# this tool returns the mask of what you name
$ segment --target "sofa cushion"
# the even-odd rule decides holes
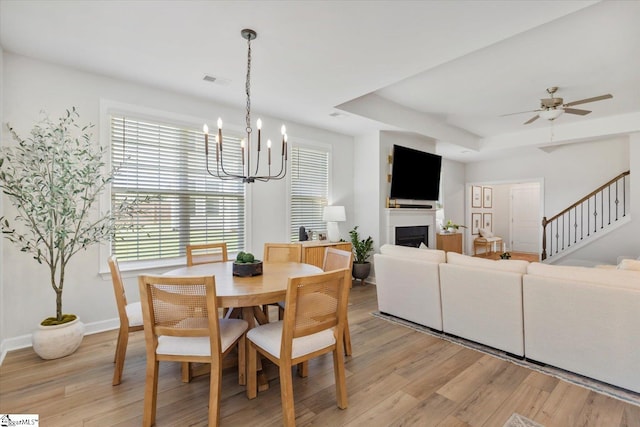
[[[640,290],[640,272],[631,270],[593,268],[576,266],[570,266],[550,265],[534,262],[528,266],[527,273],[531,275],[547,277],[570,281],[575,281],[608,286]]]
[[[380,249],[381,254],[387,255],[395,257],[415,259],[436,263],[444,263],[446,260],[446,251],[430,249],[423,249],[389,244],[385,244]]]
[[[473,257],[456,253],[450,252],[449,251],[447,259],[448,264],[464,265],[472,267],[481,268],[525,274],[529,263],[528,261],[520,260],[492,260],[483,258]]]

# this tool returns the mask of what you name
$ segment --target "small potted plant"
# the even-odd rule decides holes
[[[62,302],[66,268],[74,255],[92,245],[111,238],[118,229],[131,228],[116,222],[120,215],[129,215],[137,210],[138,199],[129,199],[122,202],[110,212],[97,212],[96,202],[102,192],[112,180],[113,172],[104,172],[105,149],[94,145],[88,130],[92,125],[81,127],[75,122],[80,115],[74,107],[55,122],[46,118],[32,128],[30,137],[23,140],[9,124],[8,129],[19,145],[3,148],[0,152],[0,188],[16,211],[13,221],[6,217],[0,218],[0,229],[4,237],[41,264],[45,264],[49,270],[50,281],[46,285],[52,289],[55,295],[55,315],[42,321],[39,327],[32,335],[33,349],[42,359],[55,359],[73,353],[81,343],[85,328],[75,314],[64,314]]]
[[[351,239],[352,249],[354,256],[354,261],[352,271],[353,278],[360,279],[364,284],[364,280],[368,277],[370,273],[371,264],[368,259],[373,249],[373,240],[370,235],[365,239],[360,239],[358,231],[358,226],[356,226],[349,232]]]
[[[457,233],[458,229],[461,228],[466,228],[466,226],[454,223],[449,219],[447,223],[442,227],[444,232],[447,233]]]
[[[233,264],[233,276],[245,277],[254,276],[263,274],[263,262],[260,260],[256,260],[253,254],[242,251],[238,253],[236,258]]]

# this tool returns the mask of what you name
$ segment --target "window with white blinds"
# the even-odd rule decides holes
[[[111,163],[117,170],[112,185],[112,205],[126,198],[149,197],[149,202],[143,204],[138,215],[121,220],[133,223],[134,227],[118,233],[112,245],[112,253],[123,261],[163,259],[185,255],[185,246],[190,243],[226,242],[230,252],[240,250],[244,247],[245,201],[244,185],[238,180],[221,180],[208,175],[205,168],[204,139],[201,131],[122,115],[111,115]],[[235,170],[240,168],[240,150],[226,149],[239,146],[240,139],[226,134],[223,141],[225,157],[225,170]]]
[[[299,227],[304,226],[307,231],[315,231],[326,230],[326,224],[322,219],[323,207],[328,205],[329,179],[329,152],[320,148],[314,148],[303,146],[293,146],[291,152],[291,170],[290,174],[291,188],[290,200],[291,222],[290,237],[292,242],[299,240]]]

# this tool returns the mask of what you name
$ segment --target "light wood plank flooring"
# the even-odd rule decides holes
[[[546,426],[640,426],[640,407],[629,404],[457,345],[371,316],[377,308],[375,285],[353,286],[350,309],[350,321],[354,354],[346,361],[349,408],[343,411],[336,407],[331,355],[321,357],[310,364],[308,378],[294,377],[294,390],[298,426],[502,426],[514,411]],[[135,333],[130,340],[122,384],[111,386],[116,330],[85,337],[81,347],[74,355],[55,361],[42,361],[29,349],[10,352],[0,369],[0,413],[38,413],[42,426],[140,426],[145,374],[145,354],[143,333]],[[198,377],[188,384],[181,383],[179,364],[163,363],[160,370],[157,426],[207,426],[208,376]],[[271,388],[252,401],[246,400],[244,387],[238,386],[234,369],[224,370],[221,426],[281,426],[280,391],[276,368],[266,365]]]

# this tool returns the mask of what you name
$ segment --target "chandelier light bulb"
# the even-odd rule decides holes
[[[281,128],[281,134],[284,136],[286,133],[286,128],[284,124],[283,124]]]
[[[262,122],[260,118],[258,118],[257,121],[257,129],[260,130],[261,130],[262,124]]]
[[[204,124],[203,127],[203,133],[206,135],[208,135],[209,130],[207,124]]]
[[[222,127],[223,123],[221,118],[218,118],[217,123],[218,129],[222,129]]]

